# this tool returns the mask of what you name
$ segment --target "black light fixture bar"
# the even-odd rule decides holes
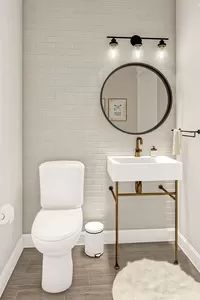
[[[107,36],[108,39],[114,38],[119,39],[131,39],[131,37],[123,36]]]
[[[169,40],[169,38],[165,37],[141,37],[143,36],[139,37],[143,40]],[[130,39],[133,37],[127,36],[107,36],[108,39],[114,38],[117,39]]]

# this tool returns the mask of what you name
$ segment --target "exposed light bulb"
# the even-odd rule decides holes
[[[111,58],[112,59],[116,59],[119,55],[119,50],[116,46],[115,48],[111,47],[110,47],[108,51],[110,59]]]
[[[165,58],[166,54],[166,46],[167,46],[165,41],[162,39],[161,39],[158,44],[158,53],[157,55],[160,60],[163,60]]]
[[[132,58],[135,59],[139,60],[143,55],[143,49],[140,45],[139,47],[135,46],[134,47],[132,53]]]
[[[140,48],[136,48],[135,51],[135,55],[137,59],[140,59],[141,55],[141,49]]]
[[[160,59],[164,59],[165,55],[165,51],[161,50],[159,52],[159,57]]]
[[[160,60],[164,60],[166,58],[167,54],[166,48],[160,48],[159,50],[158,48],[157,55],[158,59]]]

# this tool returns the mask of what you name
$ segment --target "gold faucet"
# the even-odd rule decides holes
[[[143,139],[141,137],[137,137],[136,141],[135,156],[136,157],[140,157],[142,152],[142,148],[141,150],[140,146],[143,145]]]

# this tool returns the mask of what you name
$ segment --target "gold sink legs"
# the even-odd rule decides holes
[[[175,257],[174,264],[177,265],[178,263],[178,222],[179,224],[178,215],[178,203],[179,205],[178,200],[178,181],[175,181]]]
[[[143,193],[142,192],[142,181],[136,181],[135,184],[135,192],[139,194]]]
[[[112,185],[111,187],[110,185],[109,189],[111,192],[115,201],[115,264],[114,268],[117,270],[121,269],[120,268],[118,263],[119,249],[119,192],[118,187],[119,189],[119,184],[117,181],[115,184],[115,193],[114,193]]]
[[[175,184],[175,191],[173,192],[168,192],[161,184],[158,188],[164,192],[150,193],[143,193],[142,190],[142,182],[137,182],[135,183],[136,193],[119,193],[119,184],[117,181],[115,184],[115,191],[114,193],[113,188],[112,186],[108,187],[112,194],[115,201],[115,270],[119,270],[120,267],[118,262],[119,254],[119,197],[122,196],[160,196],[167,195],[171,197],[175,202],[175,238],[174,259],[174,264],[178,265],[178,182],[176,179]]]
[[[115,252],[115,269],[118,270],[119,270],[120,266],[119,268],[118,260],[118,256],[119,246],[118,248],[119,242],[119,200],[118,202],[119,198],[118,196],[119,194],[118,187],[119,185],[117,181],[116,184],[116,201],[115,199],[116,212],[115,225],[116,235]]]

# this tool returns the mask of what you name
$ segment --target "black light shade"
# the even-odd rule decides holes
[[[136,35],[135,35],[131,37],[130,42],[133,46],[137,47],[141,47],[142,45],[142,38],[140,36]]]
[[[159,44],[158,42],[158,46],[160,49],[164,49],[166,46],[166,44],[164,40],[160,40]]]
[[[118,46],[118,43],[116,39],[114,38],[112,38],[109,44],[110,46],[110,47],[114,48]]]

